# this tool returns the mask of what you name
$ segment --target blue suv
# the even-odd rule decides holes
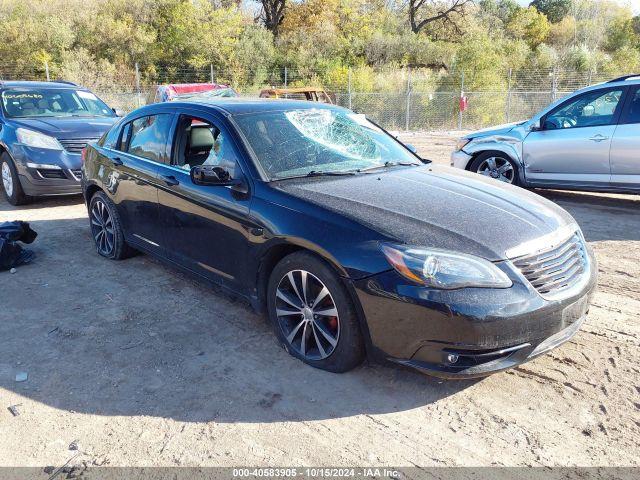
[[[81,193],[81,153],[86,145],[99,139],[115,122],[118,115],[92,92],[69,82],[0,81],[0,167],[2,191],[9,202],[14,205],[25,204],[36,196],[75,194]]]

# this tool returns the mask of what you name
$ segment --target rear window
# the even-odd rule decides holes
[[[28,89],[18,88],[4,90],[0,95],[3,112],[7,117],[14,118],[49,117],[112,117],[116,114],[101,100],[97,96],[90,92],[82,90],[59,88]]]

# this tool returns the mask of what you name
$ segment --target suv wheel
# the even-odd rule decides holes
[[[286,257],[277,264],[270,277],[267,292],[268,314],[279,340],[288,353],[313,367],[338,373],[345,372],[359,365],[364,359],[364,344],[355,309],[348,293],[338,277],[330,267],[321,260],[310,254],[303,252],[296,252]]]
[[[470,171],[507,183],[517,185],[519,180],[517,166],[507,155],[496,152],[486,152],[479,155],[472,163],[470,167]]]
[[[96,247],[97,252],[101,255],[107,258],[117,260],[123,259],[132,255],[133,251],[126,243],[124,239],[124,234],[117,211],[114,205],[104,192],[98,192],[91,197],[89,209],[89,216],[91,231]]]
[[[7,201],[11,204],[15,206],[23,205],[31,201],[31,197],[25,195],[19,180],[16,168],[8,154],[5,151],[0,157],[0,175],[2,179],[2,190]]]

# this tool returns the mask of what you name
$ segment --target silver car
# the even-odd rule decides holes
[[[520,186],[531,187],[627,192],[640,192],[640,74],[618,78],[607,83],[585,88],[557,101],[527,121],[500,126],[472,133],[460,139],[451,160],[451,165]]]

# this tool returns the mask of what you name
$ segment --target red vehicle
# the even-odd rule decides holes
[[[236,92],[228,85],[212,83],[188,83],[184,84],[176,84],[158,85],[154,99],[154,103],[172,101],[178,99],[184,99],[195,96],[211,94],[212,96],[231,97],[238,96]]]

